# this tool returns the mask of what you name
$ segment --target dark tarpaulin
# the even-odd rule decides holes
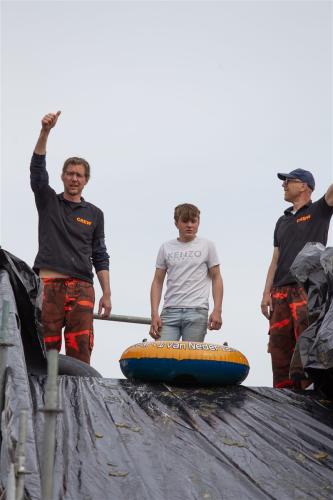
[[[55,476],[57,499],[79,500],[134,499],[182,500],[187,499],[318,499],[333,498],[333,406],[310,393],[297,394],[291,391],[237,386],[221,388],[180,388],[159,384],[143,384],[137,382],[88,378],[60,377],[59,386],[64,413],[58,416]],[[35,411],[42,403],[45,378],[31,378],[36,435],[42,436],[42,416]]]
[[[310,325],[299,337],[296,348],[300,355],[304,369],[309,375],[328,396],[333,397],[333,247],[326,248],[318,243],[308,243],[298,255],[291,267],[291,271],[299,282],[303,285],[308,295],[308,305]]]
[[[321,263],[321,258],[326,248],[320,243],[307,243],[302,250],[296,257],[292,265],[290,270],[292,274],[305,289],[308,297],[308,309],[310,322],[312,322],[318,318],[325,304],[327,297],[328,285],[328,281]]]
[[[60,396],[64,413],[58,416],[57,424],[55,478],[56,499],[76,500],[209,499],[330,499],[333,494],[333,428],[332,403],[322,401],[312,394],[296,394],[287,390],[246,388],[241,386],[225,388],[183,388],[92,378],[79,378],[64,376],[59,379]],[[36,410],[43,405],[45,378],[32,377],[30,381],[32,390],[34,428],[39,456],[42,446],[43,415]],[[26,490],[32,499],[39,499],[39,489],[31,476],[26,477]]]
[[[15,461],[15,453],[18,440],[19,418],[21,410],[28,410],[28,421],[26,451],[27,456],[26,467],[30,474],[28,475],[29,486],[28,490],[33,492],[32,498],[40,500],[40,474],[36,440],[34,428],[34,416],[32,410],[32,403],[28,375],[25,360],[23,345],[21,337],[20,322],[10,278],[6,270],[0,270],[0,313],[2,318],[3,302],[5,299],[9,304],[9,313],[7,329],[7,341],[15,345],[7,348],[7,363],[8,367],[5,374],[5,388],[4,407],[1,415],[0,450],[0,482],[2,487],[6,486],[9,465]],[[37,347],[40,342],[36,342]]]
[[[0,248],[0,269],[7,272],[17,308],[17,316],[20,323],[20,327],[22,335],[22,340],[27,363],[32,370],[40,371],[43,366],[42,370],[45,374],[46,362],[45,351],[42,332],[41,318],[42,288],[40,280],[31,268],[22,260],[5,250]]]
[[[125,380],[112,380],[90,377],[59,376],[60,404],[63,412],[57,415],[55,463],[55,500],[162,500],[317,499],[333,498],[333,403],[311,391],[301,393],[267,388],[249,388],[241,386],[208,388],[172,387],[165,384],[146,384]],[[0,489],[6,486],[10,461],[14,460],[17,445],[19,412],[23,409],[28,410],[28,436],[26,448],[27,470],[32,473],[25,477],[25,499],[41,500],[40,467],[42,460],[43,413],[38,411],[44,404],[45,377],[28,376],[23,354],[16,304],[7,271],[0,271],[0,293],[10,302],[9,335],[15,346],[8,348],[8,365],[4,406],[1,416]]]

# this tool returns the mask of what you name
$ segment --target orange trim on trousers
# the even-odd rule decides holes
[[[273,386],[277,388],[289,387],[293,387],[293,382],[289,377],[290,364],[298,337],[308,326],[307,297],[303,288],[298,286],[274,287],[271,292],[273,310],[270,318],[269,343],[269,350],[272,360],[273,382]]]
[[[90,358],[94,340],[93,333],[93,311],[95,298],[93,286],[91,283],[74,278],[67,279],[59,278],[43,278],[43,295],[42,318],[44,333],[44,338],[46,349],[54,349],[61,350],[62,340],[62,330],[64,326],[65,347],[66,355],[70,356],[90,364]]]

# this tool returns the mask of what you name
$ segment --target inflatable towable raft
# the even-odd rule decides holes
[[[136,344],[126,349],[119,360],[122,373],[128,378],[137,379],[145,381],[157,381],[200,384],[209,385],[227,385],[240,384],[247,377],[249,370],[249,363],[245,356],[239,351],[225,345],[220,345],[202,342],[164,341],[144,342]]]

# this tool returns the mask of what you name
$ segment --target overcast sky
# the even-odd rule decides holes
[[[275,222],[287,206],[276,173],[301,168],[312,170],[317,182],[313,200],[322,196],[332,180],[332,2],[316,1],[89,2],[44,2],[2,2],[2,123],[1,246],[32,265],[37,249],[37,214],[29,182],[29,161],[39,132],[41,116],[50,111],[63,110],[57,125],[50,135],[47,159],[51,185],[61,192],[60,169],[65,158],[75,155],[86,157],[91,164],[93,174],[83,196],[104,211],[107,244],[111,258],[111,279],[114,314],[150,316],[149,291],[158,249],[162,242],[177,236],[173,221],[173,206],[186,201],[198,205],[202,214],[199,234],[214,241],[220,256],[225,292],[222,331],[207,334],[206,340],[219,343],[226,341],[247,355],[251,369],[245,385],[272,386],[270,358],[266,352],[268,323],[261,315],[259,307],[266,274],[273,250],[273,233]],[[91,363],[106,377],[122,378],[118,360],[126,347],[148,336],[148,327],[97,321],[95,325],[95,345]],[[97,300],[100,296],[100,287],[96,284]]]

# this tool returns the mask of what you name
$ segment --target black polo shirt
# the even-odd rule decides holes
[[[104,236],[104,219],[103,212],[91,203],[86,202],[83,198],[77,203],[66,200],[62,194],[57,194],[49,185],[45,156],[33,154],[30,167],[31,175],[31,186],[35,196],[35,200],[39,216],[38,234],[39,238],[39,247],[34,266],[37,273],[41,268],[48,269],[91,282],[93,281],[92,264],[96,271],[109,270],[109,257],[106,250]]]
[[[281,217],[277,221],[274,233],[274,247],[279,247],[279,256],[276,271],[273,282],[273,286],[281,286],[295,284],[295,279],[290,273],[290,268],[296,256],[303,248],[307,242],[319,242],[326,246],[330,220],[333,212],[333,208],[328,205],[324,196],[315,202],[309,202],[298,210],[295,214],[292,213],[293,207],[288,208]]]

